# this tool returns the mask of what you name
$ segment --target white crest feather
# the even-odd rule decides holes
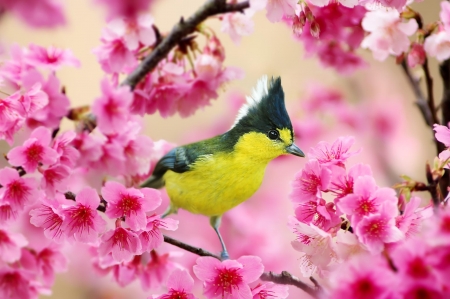
[[[264,96],[268,94],[268,80],[267,75],[263,75],[258,81],[255,88],[254,88],[252,92],[252,96],[248,96],[246,97],[247,103],[242,106],[239,110],[238,114],[232,127],[233,128],[239,121],[241,119],[247,114],[250,108],[257,105],[261,100]]]

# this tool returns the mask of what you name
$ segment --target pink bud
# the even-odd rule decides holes
[[[424,63],[426,56],[424,49],[422,44],[414,43],[413,43],[407,57],[407,62],[409,67],[413,68],[418,65],[422,65]]]
[[[320,34],[320,28],[319,24],[315,21],[313,21],[310,26],[310,33],[312,37],[319,38]]]
[[[311,10],[307,5],[304,10],[304,13],[306,17],[306,19],[310,21],[311,22],[314,20],[314,16]]]
[[[306,23],[306,21],[307,19],[304,11],[301,11],[299,15],[299,20],[303,27]]]
[[[300,36],[302,33],[303,29],[303,25],[300,21],[299,17],[296,15],[291,19],[293,19],[292,28],[293,32],[296,36]]]

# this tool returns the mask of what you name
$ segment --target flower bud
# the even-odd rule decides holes
[[[303,30],[303,26],[301,22],[300,21],[299,17],[296,15],[295,15],[292,20],[293,20],[292,27],[292,28],[294,35],[299,36],[302,34]]]
[[[307,23],[306,22],[307,19],[304,11],[301,11],[299,15],[299,20],[302,26],[303,26]]]
[[[314,22],[313,20],[310,26],[310,32],[311,36],[316,37],[314,38],[319,38],[320,34],[320,27],[318,23],[314,20]]]
[[[413,68],[418,65],[423,65],[424,61],[425,63],[426,54],[424,50],[423,45],[417,43],[413,43],[409,52],[407,56],[407,62],[409,67]]]
[[[314,16],[312,12],[308,6],[307,5],[304,9],[304,13],[306,17],[307,20],[311,22],[314,20]]]

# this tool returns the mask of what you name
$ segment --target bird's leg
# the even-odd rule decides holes
[[[222,247],[222,251],[220,257],[221,255],[221,260],[225,260],[229,259],[229,255],[226,248],[225,244],[219,231],[219,229],[221,221],[221,216],[212,216],[210,219],[210,223],[213,228],[218,236],[220,242]]]

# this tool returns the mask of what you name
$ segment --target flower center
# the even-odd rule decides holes
[[[229,294],[231,293],[233,288],[238,288],[238,286],[242,281],[242,277],[238,272],[239,269],[235,268],[230,268],[232,269],[224,269],[218,270],[220,272],[214,281],[214,285],[222,289],[222,294],[228,293]]]
[[[43,151],[43,147],[41,145],[34,143],[36,144],[31,145],[26,151],[26,155],[28,159],[34,162],[38,162],[41,160],[41,156]]]

